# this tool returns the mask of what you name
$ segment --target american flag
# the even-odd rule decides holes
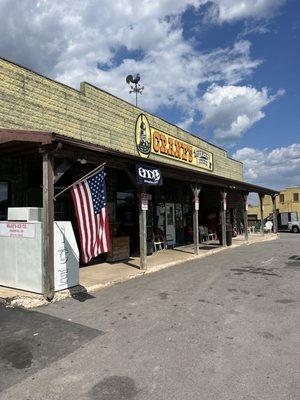
[[[107,201],[104,168],[86,179],[73,186],[71,192],[76,212],[80,238],[81,246],[81,254],[83,262],[86,263],[91,259],[102,253],[110,251],[110,242],[108,218],[107,205]]]

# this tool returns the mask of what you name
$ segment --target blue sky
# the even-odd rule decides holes
[[[140,107],[226,149],[230,155],[244,163],[245,179],[257,184],[278,188],[300,185],[300,173],[299,60],[300,2],[294,0],[113,0],[0,0],[0,55],[77,89],[81,81],[87,81],[133,103],[135,98],[129,93],[125,78],[128,74],[140,73],[145,90],[139,101]]]
[[[278,10],[278,14],[266,22],[265,18],[261,21],[241,20],[223,25],[207,24],[196,32],[197,41],[202,50],[210,51],[217,47],[226,47],[235,41],[238,36],[251,41],[251,53],[253,58],[262,60],[262,63],[245,82],[257,88],[267,87],[273,90],[284,89],[285,93],[280,99],[270,104],[266,110],[266,117],[256,124],[236,143],[236,147],[254,145],[259,148],[284,146],[288,143],[299,142],[300,132],[299,106],[300,100],[300,76],[299,72],[300,56],[300,1],[292,0],[287,2]],[[189,9],[183,16],[183,22],[187,37],[194,35],[198,25],[199,16]],[[261,34],[250,31],[260,25],[266,32]],[[201,135],[202,128],[193,124],[193,130]],[[224,147],[228,147],[231,152],[231,144],[222,143]],[[213,139],[211,134],[207,133],[209,139]],[[247,27],[250,32],[247,34]]]

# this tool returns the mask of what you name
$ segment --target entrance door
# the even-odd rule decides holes
[[[175,224],[175,210],[174,203],[166,203],[165,207],[166,209],[166,240],[168,244],[175,245],[176,241]]]

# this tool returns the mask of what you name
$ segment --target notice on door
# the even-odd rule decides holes
[[[142,193],[141,196],[141,209],[147,211],[148,209],[148,194],[146,193]]]
[[[35,238],[35,226],[34,224],[19,222],[0,222],[0,236],[3,237],[27,238]]]

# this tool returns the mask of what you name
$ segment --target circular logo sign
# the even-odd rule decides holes
[[[148,158],[150,154],[151,150],[151,134],[149,122],[144,114],[140,114],[136,122],[135,132],[136,144],[139,155],[144,158]]]

